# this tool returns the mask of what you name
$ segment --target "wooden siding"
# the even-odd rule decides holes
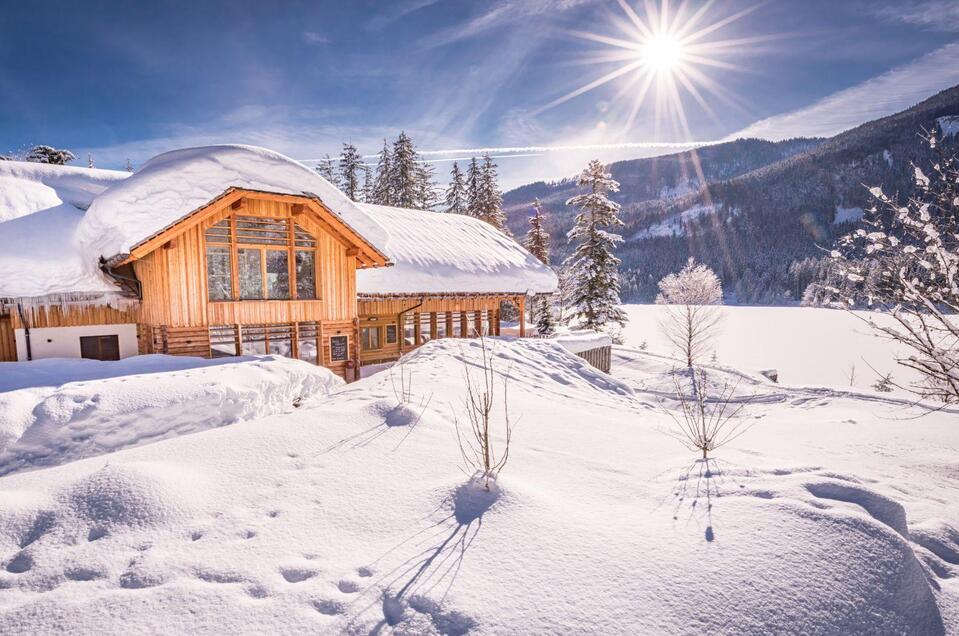
[[[127,308],[120,309],[105,305],[84,305],[77,302],[72,302],[67,304],[26,306],[22,309],[29,328],[69,327],[104,324],[134,324],[139,322],[139,308],[134,304]],[[16,307],[12,307],[9,311],[13,329],[24,328]]]
[[[608,374],[611,368],[611,346],[603,346],[577,353],[575,355],[583,359],[592,366]]]
[[[186,230],[174,239],[133,263],[143,288],[142,322],[152,326],[187,327],[223,324],[255,324],[312,321],[350,321],[356,316],[355,287],[356,256],[350,253],[350,246],[341,237],[333,235],[309,213],[293,214],[291,203],[261,199],[243,199],[242,207],[235,209],[228,206]],[[205,230],[234,213],[259,217],[283,219],[295,218],[295,222],[317,239],[316,258],[318,300],[229,301],[209,302],[208,296],[204,234]]]
[[[0,362],[10,362],[18,360],[17,354],[14,330],[10,316],[0,315]]]

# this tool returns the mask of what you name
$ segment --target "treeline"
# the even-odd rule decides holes
[[[326,154],[316,168],[317,172],[341,190],[354,201],[382,205],[468,215],[485,221],[507,234],[502,194],[498,184],[497,166],[488,154],[479,159],[472,157],[464,172],[455,161],[450,174],[450,181],[445,190],[436,185],[434,166],[422,158],[413,141],[404,131],[391,145],[386,139],[374,165],[366,163],[354,144],[345,143],[338,159]]]

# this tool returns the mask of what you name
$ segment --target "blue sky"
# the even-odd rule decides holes
[[[302,160],[338,152],[342,141],[354,141],[363,153],[376,153],[383,140],[405,129],[445,174],[450,160],[480,148],[495,149],[505,185],[572,174],[592,155],[607,160],[665,152],[649,142],[715,141],[745,131],[770,138],[829,133],[899,110],[959,81],[959,1],[921,0],[912,3],[848,0],[769,1],[719,0],[706,7],[697,28],[719,23],[704,39],[732,43],[699,69],[722,93],[702,92],[703,106],[686,91],[680,90],[688,131],[655,114],[655,96],[648,97],[631,122],[627,114],[637,91],[625,75],[550,108],[544,107],[623,64],[594,61],[614,49],[581,33],[630,39],[627,12],[614,0],[444,0],[269,2],[0,2],[0,150],[17,150],[37,142],[70,148],[83,157],[90,151],[99,167],[121,167],[129,157],[135,166],[161,151],[192,145],[235,142],[264,145]],[[642,21],[659,11],[660,2],[628,1]],[[704,3],[690,2],[683,15],[691,16]]]

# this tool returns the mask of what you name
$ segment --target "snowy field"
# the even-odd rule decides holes
[[[894,362],[897,355],[907,355],[907,351],[891,342],[875,336],[866,321],[871,318],[877,321],[889,320],[884,315],[868,312],[847,312],[833,309],[798,307],[723,306],[719,309],[723,315],[714,347],[718,364],[754,371],[773,369],[779,372],[779,382],[791,385],[850,387],[850,375],[853,388],[869,391],[881,374],[892,373],[894,382],[906,384],[917,379],[912,372]],[[624,331],[625,345],[638,348],[645,341],[649,351],[666,355],[675,355],[675,351],[663,335],[659,325],[665,314],[662,305],[624,305],[629,321]]]
[[[388,371],[349,385],[316,383],[316,394],[294,409],[285,403],[302,390],[304,363],[266,358],[120,377],[92,369],[71,385],[15,389],[0,396],[39,390],[34,415],[61,404],[59,425],[79,435],[54,435],[48,423],[44,439],[61,440],[36,465],[24,455],[0,481],[0,632],[7,634],[70,632],[445,634],[660,633],[672,634],[839,633],[940,634],[959,630],[959,475],[956,469],[959,412],[943,411],[914,419],[920,411],[882,395],[823,388],[785,388],[748,373],[710,369],[711,384],[738,381],[737,399],[750,398],[747,433],[719,452],[707,468],[669,434],[673,360],[627,348],[616,348],[613,377],[599,373],[552,342],[501,340],[496,345],[496,365],[510,372],[510,412],[517,421],[509,461],[490,495],[468,482],[454,432],[454,413],[462,420],[463,364],[477,362],[477,341],[433,341],[410,356],[411,404],[400,408]],[[215,428],[171,429],[155,442],[159,399],[144,391],[151,383],[191,401],[173,414],[182,425],[184,410]],[[259,404],[261,411],[215,421],[225,401],[192,399],[197,386]],[[85,445],[85,435],[108,441],[144,423],[129,415],[143,404],[145,436],[125,439],[121,450]],[[279,394],[274,413],[242,388],[285,375],[288,386],[258,392]]]

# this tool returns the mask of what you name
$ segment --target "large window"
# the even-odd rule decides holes
[[[212,226],[205,232],[209,297],[210,301],[241,300],[318,299],[316,264],[316,239],[290,219],[277,219],[241,216],[234,216]]]

